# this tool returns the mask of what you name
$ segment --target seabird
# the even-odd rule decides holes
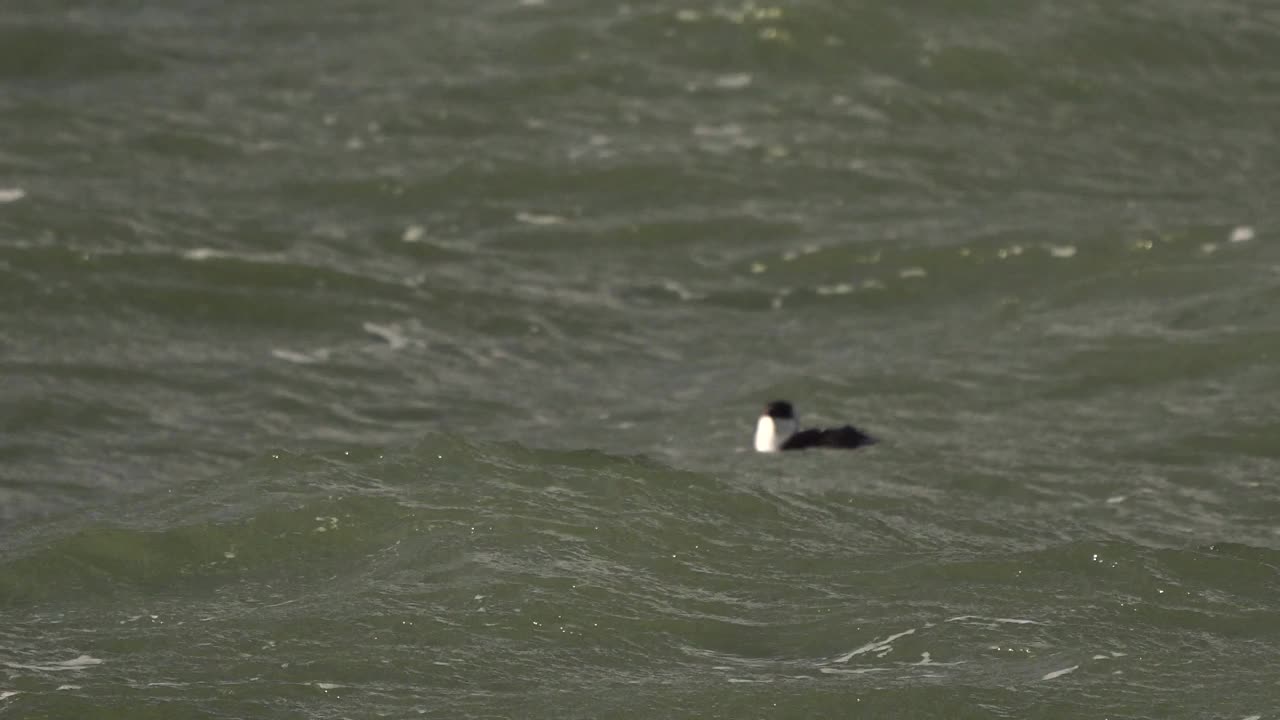
[[[775,401],[768,404],[758,420],[754,438],[754,449],[759,452],[772,452],[820,447],[852,449],[876,443],[875,439],[850,425],[835,428],[798,430],[798,423],[791,404],[785,401]]]

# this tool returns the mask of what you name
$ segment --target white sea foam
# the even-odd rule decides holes
[[[735,122],[721,125],[695,125],[692,132],[694,136],[700,139],[699,146],[708,151],[723,153],[738,149],[751,149],[759,146],[760,141],[747,135],[743,127]]]
[[[268,264],[278,263],[283,260],[283,256],[276,253],[253,253],[238,251],[231,251],[208,247],[198,247],[182,250],[177,254],[183,259],[198,262],[229,258],[233,258],[246,262]]]
[[[975,620],[1006,624],[1017,624],[1021,625],[1032,624],[1041,625],[1041,622],[1027,619],[1007,618],[989,618],[981,616],[971,615],[965,615],[949,618],[944,622],[958,622]]]
[[[804,255],[812,255],[822,249],[816,245],[806,245],[798,250],[788,250],[782,254],[782,259],[787,261],[787,263]]]
[[[61,669],[65,669],[74,670],[101,664],[105,661],[86,654],[82,654],[77,657],[70,660],[63,661],[53,664]]]
[[[915,633],[918,628],[912,628],[889,636],[882,640],[878,639],[864,645],[850,652],[836,658],[831,661],[833,663],[846,663],[854,657],[865,653],[874,652],[878,654],[882,654],[887,652],[892,649],[892,642],[898,639]]]
[[[204,261],[217,258],[229,257],[229,253],[211,248],[195,248],[183,251],[181,255],[184,259],[195,261]]]
[[[4,665],[11,668],[50,672],[76,670],[98,665],[104,663],[102,659],[92,657],[85,653],[73,659],[45,664],[26,664],[5,662]]]
[[[278,359],[299,364],[313,364],[323,362],[328,359],[330,352],[328,349],[320,349],[308,352],[299,352],[281,348],[273,348],[271,352],[272,356]]]
[[[751,84],[753,79],[751,74],[747,73],[735,73],[718,76],[713,83],[718,87],[724,89],[739,89],[747,87]]]
[[[26,196],[26,192],[21,188],[0,188],[0,203],[9,203],[18,201]]]
[[[786,298],[792,291],[784,288],[775,295],[771,300],[771,308],[774,310],[780,310]]]
[[[409,339],[400,328],[394,325],[381,325],[370,322],[366,322],[361,325],[364,331],[385,341],[389,344],[392,350],[398,350],[406,347],[409,343]]]
[[[925,666],[930,666],[934,667],[951,666],[964,664],[968,661],[963,660],[951,662],[935,662],[932,658],[930,653],[926,651],[921,653],[921,661],[909,664],[916,667]]]
[[[679,282],[672,280],[667,280],[663,282],[664,289],[673,294],[683,301],[690,301],[700,299],[705,296],[689,290]]]
[[[816,292],[820,295],[840,295],[852,293],[854,289],[854,285],[847,283],[840,283],[833,285],[824,285],[816,287]]]
[[[1254,228],[1250,226],[1236,226],[1229,235],[1229,242],[1236,243],[1246,242],[1254,239],[1256,235]]]
[[[550,214],[541,214],[525,212],[519,212],[515,215],[515,219],[521,223],[538,226],[547,226],[565,223],[566,219],[561,216]]]
[[[1070,673],[1078,669],[1078,665],[1047,673],[1040,679],[1045,680],[1051,680]]]

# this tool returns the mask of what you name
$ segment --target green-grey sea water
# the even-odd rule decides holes
[[[7,0],[0,9],[0,718],[1280,718],[1280,205],[1280,6],[1263,0],[622,2],[572,0],[207,2]],[[756,414],[773,399],[791,399],[806,424],[855,423],[883,441],[869,450],[758,455],[749,449]]]

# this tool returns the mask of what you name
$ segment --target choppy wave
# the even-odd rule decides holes
[[[856,481],[877,464],[839,467],[827,462],[758,468],[728,477],[682,471],[644,457],[531,449],[438,436],[409,449],[324,457],[275,453],[227,476],[118,508],[113,519],[37,531],[6,551],[0,583],[11,708],[76,707],[113,687],[160,702],[181,692],[209,712],[263,711],[282,696],[295,712],[318,712],[337,696],[357,697],[368,710],[401,708],[438,698],[465,710],[478,694],[526,700],[547,713],[560,696],[616,688],[654,687],[661,706],[729,684],[768,684],[790,698],[805,693],[870,692],[888,698],[924,686],[945,697],[974,692],[1009,701],[1009,692],[1052,703],[1065,698],[1057,683],[1125,696],[1136,684],[1205,708],[1170,665],[1194,664],[1204,681],[1265,682],[1278,549],[1225,543],[1160,548],[1126,539],[1102,504],[1071,534],[1097,537],[1084,542],[1023,530],[1072,511],[1062,496],[1055,511],[988,495],[982,504],[1001,504],[1006,523],[987,526],[925,497],[897,498]],[[225,653],[241,656],[215,679],[200,679],[202,665]],[[214,690],[227,684],[259,688],[244,700],[220,699]],[[847,478],[843,485],[805,481],[802,476],[821,472]],[[1223,647],[1234,636],[1251,638],[1249,646]]]
[[[1252,2],[1032,5],[748,3],[622,5],[536,1],[338,6],[331,3],[77,9],[18,2],[0,37],[0,507],[0,715],[634,717],[875,716],[1260,717],[1273,705],[1276,471],[1276,310],[1275,13]],[[855,422],[884,440],[866,453],[760,458],[746,448],[754,412],[775,396],[794,400],[806,423]]]

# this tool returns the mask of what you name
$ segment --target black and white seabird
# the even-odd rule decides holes
[[[772,452],[820,447],[851,449],[876,443],[875,439],[850,425],[835,428],[798,430],[798,423],[791,404],[785,401],[775,401],[768,404],[757,422],[754,440],[754,449],[759,452]]]

